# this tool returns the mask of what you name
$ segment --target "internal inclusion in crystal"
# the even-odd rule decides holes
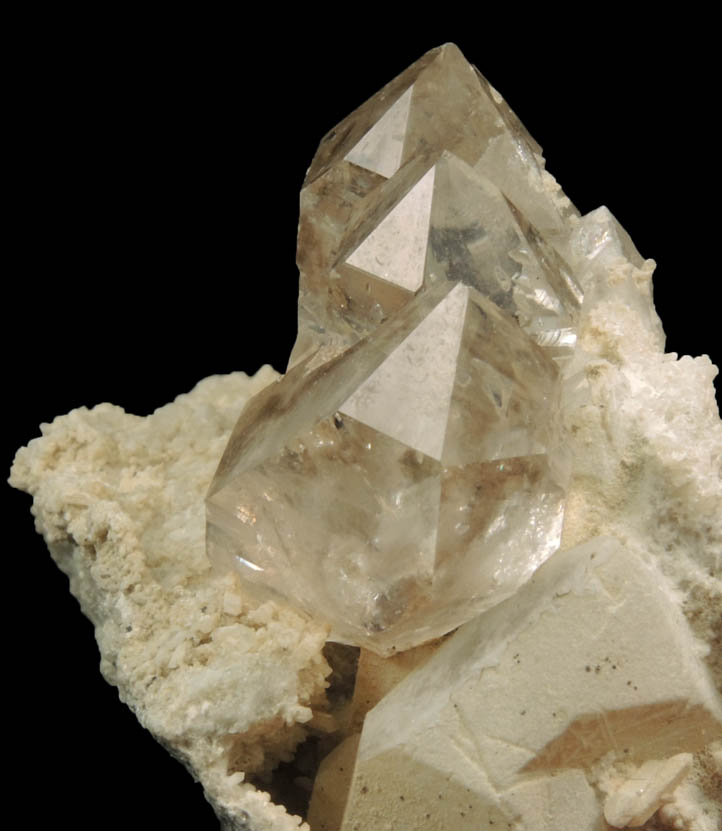
[[[333,129],[322,142],[303,183],[298,243],[299,333],[286,377],[249,402],[231,437],[208,496],[208,551],[223,568],[235,568],[263,595],[285,601],[332,624],[332,638],[385,653],[408,648],[445,633],[513,593],[560,544],[566,480],[558,428],[558,370],[573,351],[582,293],[570,266],[569,231],[578,214],[545,170],[541,151],[499,95],[452,44],[430,52]]]
[[[406,303],[416,292],[440,279],[462,280],[493,299],[555,357],[562,359],[572,350],[581,292],[565,260],[566,217],[576,212],[568,200],[553,189],[539,148],[499,95],[451,43],[428,53],[333,129],[322,142],[310,168],[301,195],[298,260],[300,270],[299,335],[289,366],[321,347],[323,359],[346,349]]]
[[[565,482],[557,429],[558,370],[554,362],[492,301],[462,283],[442,282],[419,294],[376,331],[337,358],[311,370],[307,359],[249,402],[232,435],[208,496],[208,548],[211,559],[223,568],[235,568],[264,596],[280,599],[330,623],[334,640],[366,646],[383,654],[405,649],[447,632],[485,608],[509,596],[560,544]]]
[[[347,247],[328,276],[328,297],[340,297],[339,314],[358,332],[367,333],[420,290],[442,280],[460,281],[477,289],[510,314],[529,335],[555,357],[568,357],[576,343],[575,326],[581,293],[567,265],[492,183],[452,154],[444,151],[439,160],[414,183],[376,226],[376,217],[369,217],[349,238]]]

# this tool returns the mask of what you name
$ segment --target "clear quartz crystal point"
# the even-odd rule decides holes
[[[501,304],[502,308],[514,315],[535,340],[563,360],[573,346],[576,315],[582,295],[565,261],[568,217],[577,213],[546,171],[540,149],[498,93],[452,43],[430,51],[330,131],[322,141],[306,177],[301,195],[297,259],[300,271],[299,334],[288,367],[320,349],[312,366],[348,348],[419,292],[440,279],[461,279]]]
[[[277,598],[331,624],[332,639],[364,646],[382,654],[406,649],[445,633],[513,593],[559,545],[566,485],[558,438],[558,370],[554,361],[494,302],[462,282],[442,280],[415,296],[375,331],[333,360],[314,368],[309,357],[250,401],[234,429],[207,498],[208,555],[221,569],[236,568],[261,597]]]

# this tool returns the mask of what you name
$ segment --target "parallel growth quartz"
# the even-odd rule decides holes
[[[321,346],[323,356],[343,349],[371,331],[422,287],[439,280],[462,280],[491,297],[518,320],[538,342],[563,354],[574,344],[573,328],[582,295],[565,259],[568,216],[578,214],[546,171],[540,149],[499,95],[452,43],[431,51],[371,98],[324,137],[306,176],[301,195],[297,261],[300,269],[299,334],[289,365]]]
[[[331,131],[321,143],[302,190],[298,250],[300,272],[299,335],[285,376],[255,397],[240,416],[212,484],[207,502],[209,556],[220,568],[236,568],[259,595],[284,601],[332,625],[332,639],[364,646],[383,654],[408,648],[445,633],[513,593],[560,544],[566,482],[559,423],[560,369],[572,354],[582,293],[567,260],[568,221],[576,212],[544,170],[541,152],[500,97],[452,44],[431,51]]]

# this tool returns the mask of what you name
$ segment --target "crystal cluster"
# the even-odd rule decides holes
[[[440,636],[515,592],[560,545],[566,480],[559,412],[560,372],[574,351],[582,295],[568,251],[569,225],[577,213],[545,171],[540,150],[498,94],[452,44],[429,52],[329,133],[321,143],[302,189],[298,250],[300,272],[299,332],[286,376],[257,395],[242,411],[206,499],[208,555],[220,568],[236,568],[259,595],[286,601],[331,625],[331,638],[388,654]]]
[[[540,149],[499,95],[452,43],[431,51],[345,119],[323,139],[302,186],[297,259],[300,271],[299,334],[289,364],[322,346],[325,352],[343,349],[370,332],[418,291],[438,281],[459,280],[476,288],[513,316],[535,341],[563,355],[572,345],[581,292],[564,259],[568,217],[577,213],[544,169]]]
[[[664,334],[651,299],[652,260],[644,260],[605,207],[579,217],[545,171],[538,150],[500,99],[453,46],[436,49],[340,126],[320,149],[302,194],[300,336],[287,374],[213,376],[145,419],[106,404],[60,416],[16,456],[9,483],[32,495],[36,526],[96,630],[106,677],[150,731],[198,777],[224,828],[332,831],[480,831],[583,831],[638,827],[717,831],[722,827],[720,784],[722,773],[722,429],[712,383],[717,370],[708,358],[664,354]],[[230,439],[208,497],[208,552],[225,574],[207,568],[198,510],[223,444]],[[251,590],[287,603],[256,603]],[[330,647],[330,637],[370,648]],[[303,817],[289,816],[261,786]]]

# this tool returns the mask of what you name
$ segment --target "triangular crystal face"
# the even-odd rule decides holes
[[[405,289],[410,292],[415,292],[421,287],[423,282],[434,188],[435,167],[431,167],[345,260],[345,264]]]
[[[358,143],[345,155],[345,160],[379,174],[385,178],[389,178],[400,168],[406,134],[413,87],[409,87],[390,108],[369,130]]]
[[[338,166],[350,173],[345,166],[350,164],[373,171],[387,179],[381,168],[394,173],[405,163],[420,156],[431,158],[444,149],[453,149],[470,163],[474,163],[489,140],[505,128],[504,120],[494,100],[480,82],[474,67],[468,63],[456,45],[449,43],[430,51],[344,119],[324,137],[308,171],[304,184],[306,189]],[[400,165],[379,164],[379,147],[402,146]],[[357,190],[352,179],[347,184],[348,192]],[[336,178],[326,178],[327,185]]]
[[[333,639],[362,645],[386,655],[443,634],[511,593],[560,543],[563,485],[551,459],[559,442],[557,420],[558,373],[553,361],[494,303],[463,283],[443,280],[423,291],[366,338],[340,356],[314,369],[301,365],[253,398],[239,420],[208,495],[208,551],[216,565],[236,568],[259,595],[281,599],[331,624]],[[511,523],[534,515],[533,532],[516,535]]]
[[[381,280],[411,294],[419,290],[424,228],[429,216],[426,210],[430,174],[444,152],[450,153],[494,184],[527,218],[553,249],[564,252],[567,217],[576,213],[569,200],[553,187],[539,148],[498,93],[452,43],[430,51],[340,123],[324,138],[310,167],[302,190],[297,259],[300,270],[299,307],[299,335],[288,366],[323,346],[330,355],[346,348],[369,331],[407,299],[396,294],[390,304],[368,302],[353,289],[346,291],[347,270],[357,268],[371,275],[371,288]],[[407,233],[403,249],[388,244],[397,230],[405,228]],[[336,270],[343,252],[342,269]],[[411,254],[406,262],[401,253]]]
[[[434,165],[422,172],[408,167],[387,192],[387,201],[349,235],[349,244],[327,275],[325,296],[327,319],[338,321],[334,328],[342,345],[346,347],[369,332],[418,292],[446,280],[459,281],[474,288],[516,319],[519,325],[556,359],[565,360],[574,348],[576,319],[583,295],[564,260],[495,185],[455,155],[444,151]]]
[[[441,459],[444,443],[468,296],[464,286],[459,284],[450,291],[422,321],[340,407],[340,411],[400,441],[407,446],[437,460]]]

